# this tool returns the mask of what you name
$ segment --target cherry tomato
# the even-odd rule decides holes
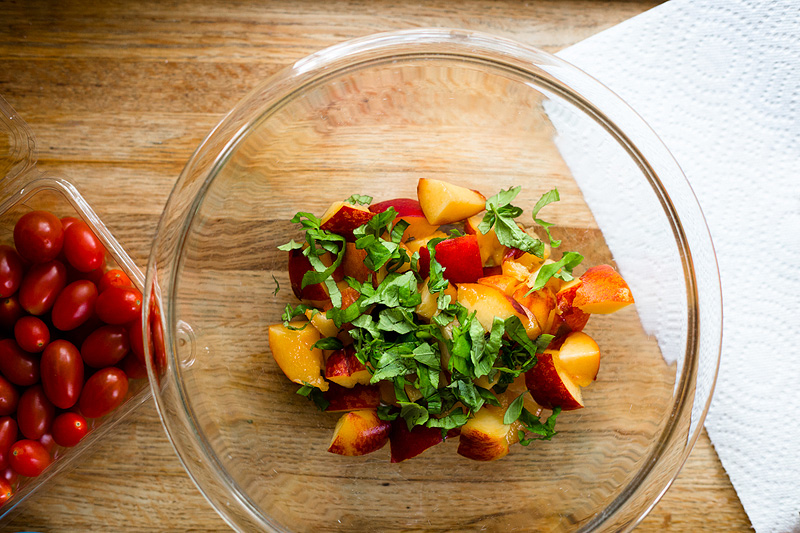
[[[42,385],[47,397],[57,407],[67,409],[75,405],[80,396],[84,377],[84,366],[80,353],[76,347],[67,341],[63,340],[56,340],[48,345],[41,356],[41,375]]]
[[[58,416],[53,422],[52,433],[55,442],[61,446],[68,447],[72,447],[78,444],[81,439],[88,433],[88,425],[86,419],[78,413],[66,412]]]
[[[96,302],[96,311],[99,318],[109,324],[124,324],[136,319],[141,312],[142,296],[140,292],[133,288],[111,287],[101,293]]]
[[[10,466],[4,470],[0,474],[0,479],[2,479],[9,483],[13,487],[17,482],[19,476]],[[10,452],[6,455],[10,456]]]
[[[19,347],[14,339],[5,339],[0,341],[0,371],[7,380],[16,385],[23,386],[29,386],[38,383],[40,378],[40,364],[39,357],[23,350]]]
[[[45,263],[32,266],[23,280],[19,290],[19,301],[22,307],[29,313],[33,315],[41,315],[50,310],[59,294],[64,288],[66,284],[66,269],[60,261],[51,261]]]
[[[16,410],[19,399],[19,393],[16,387],[0,375],[0,416],[12,415]]]
[[[131,350],[142,364],[145,365],[144,338],[142,323],[143,316],[140,314],[137,318],[127,325]],[[149,350],[152,355],[154,349],[153,340],[150,328],[148,328],[147,337]]]
[[[46,324],[39,318],[32,316],[26,316],[19,319],[14,327],[14,332],[15,338],[19,346],[24,350],[33,353],[41,352],[49,342],[50,338],[50,333]]]
[[[44,211],[33,211],[22,216],[17,222],[14,229],[14,243],[20,256],[34,263],[43,263],[48,262],[56,258],[61,250],[64,242],[64,234],[62,225],[59,219],[51,213]]]
[[[128,380],[126,374],[117,367],[108,367],[98,371],[88,379],[84,385],[79,402],[80,411],[88,418],[97,418],[110,412],[122,403],[128,390]]]
[[[10,500],[13,495],[13,490],[11,486],[8,482],[4,480],[0,480],[0,505],[1,505]]]
[[[12,247],[5,245],[0,245],[0,297],[4,298],[13,295],[18,289],[21,283],[24,270],[24,266],[22,260],[17,253]]]
[[[18,434],[18,429],[17,422],[9,416],[0,417],[0,470],[8,467],[9,451],[13,443],[16,442]]]
[[[63,232],[64,230],[65,233],[69,226],[76,222],[82,221],[78,218],[74,217],[63,217],[59,220],[61,221]]]
[[[44,471],[51,462],[50,455],[42,444],[35,440],[28,440],[24,439],[16,442],[11,446],[9,461],[11,468],[16,472],[21,475],[29,477],[36,477]]]
[[[147,370],[145,366],[134,353],[129,353],[121,362],[118,366],[123,370],[129,379],[143,379],[147,377]]]
[[[12,331],[18,319],[23,316],[24,312],[16,295],[0,300],[0,327],[8,331]]]
[[[102,277],[98,284],[98,291],[101,293],[110,287],[133,288],[133,284],[129,277],[121,269],[113,269],[106,272]]]
[[[86,338],[81,347],[81,355],[85,363],[90,366],[96,368],[100,368],[115,365],[126,356],[130,348],[127,329],[123,326],[117,325],[107,325],[97,329]]]
[[[73,267],[82,272],[88,272],[102,267],[105,259],[105,248],[102,243],[95,235],[87,224],[82,221],[76,221],[71,223],[64,233],[63,243],[64,253],[68,261]]]
[[[95,305],[98,295],[96,286],[91,281],[81,280],[67,285],[58,296],[53,306],[51,316],[53,324],[58,329],[64,331],[75,329],[89,319],[94,312]]]
[[[37,385],[27,389],[22,395],[19,402],[17,412],[17,422],[21,433],[28,439],[37,440],[50,430],[55,414],[55,408],[46,395],[41,385]]]
[[[53,437],[52,433],[46,433],[37,440],[48,452],[53,457],[53,452],[57,444]],[[54,424],[55,418],[53,422]],[[52,423],[51,428],[52,430]]]

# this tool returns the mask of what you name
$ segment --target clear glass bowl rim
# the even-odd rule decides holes
[[[687,347],[687,362],[675,382],[684,384],[674,412],[688,409],[697,414],[676,469],[625,529],[632,529],[647,515],[674,481],[702,431],[702,425],[709,408],[719,366],[721,345],[722,307],[718,267],[709,230],[690,184],[667,148],[645,121],[618,96],[595,79],[576,67],[548,53],[512,40],[474,31],[440,28],[425,28],[374,34],[337,44],[305,57],[264,80],[239,102],[212,130],[198,147],[183,170],[170,195],[159,223],[148,264],[145,286],[145,302],[158,292],[163,305],[162,323],[167,351],[167,367],[172,375],[164,378],[153,365],[152,353],[146,356],[149,379],[159,415],[168,437],[186,471],[199,490],[223,519],[235,530],[248,530],[254,525],[266,530],[279,530],[238,487],[215,456],[198,426],[180,376],[180,364],[175,347],[177,317],[173,304],[174,277],[166,280],[167,291],[161,293],[157,270],[159,245],[171,246],[165,236],[169,214],[180,206],[179,198],[193,194],[192,206],[186,210],[179,239],[182,243],[205,191],[240,142],[261,118],[320,79],[381,59],[430,56],[481,60],[500,67],[522,71],[569,99],[606,128],[640,165],[650,169],[654,187],[664,194],[682,235],[683,231],[677,211],[688,212],[703,225],[698,230],[710,251],[716,285],[709,292],[698,293],[692,262],[692,250],[686,245],[689,264],[687,281],[693,291],[696,307],[705,306],[717,320],[703,323],[703,331],[711,334],[716,350],[712,381],[702,397],[687,397],[687,381],[696,376],[697,339]],[[653,465],[642,472],[613,502],[611,508],[599,514],[580,530],[585,531],[600,527],[641,487]],[[679,210],[674,207],[659,176],[671,175],[671,187],[681,187],[684,199]],[[173,385],[182,399],[181,405],[170,405],[161,392]],[[208,167],[202,183],[189,183],[195,167]],[[177,244],[170,260],[172,266],[179,264],[182,244]],[[210,165],[206,162],[212,150],[217,150]],[[145,309],[144,325],[149,322],[149,309]],[[670,424],[661,437],[671,432],[674,426]],[[533,73],[533,69],[544,71],[547,76]],[[695,327],[700,331],[699,318],[695,316]],[[213,479],[212,484],[204,484],[203,479]],[[187,441],[186,432],[194,437]]]

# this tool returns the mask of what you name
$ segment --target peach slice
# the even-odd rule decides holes
[[[461,427],[461,434],[457,453],[470,459],[481,461],[487,461],[496,460],[508,454],[512,427],[503,423],[505,410],[487,406],[480,410]]]
[[[485,234],[481,233],[478,228],[483,218],[481,215],[475,215],[466,220],[465,225],[465,229],[466,233],[476,235],[481,255],[481,260],[484,265],[497,266],[501,265],[506,251],[506,247],[500,243],[493,227]]]
[[[502,291],[508,295],[512,295],[520,283],[517,279],[511,276],[501,274],[499,275],[495,275],[483,277],[477,280],[477,283],[488,286],[494,287]]]
[[[563,411],[579,409],[583,407],[581,389],[560,366],[557,362],[558,351],[548,349],[537,356],[537,364],[525,374],[525,382],[535,402],[543,407],[550,409],[561,407]]]
[[[610,265],[599,265],[589,269],[580,277],[581,283],[576,292],[572,305],[587,313],[594,314],[606,314],[613,313],[635,302],[634,301],[631,291],[624,279]]]
[[[405,419],[398,416],[392,423],[392,427],[389,439],[390,440],[391,462],[396,463],[415,457],[427,449],[444,441],[441,430],[437,428],[430,428],[423,426],[415,426],[409,431]]]
[[[578,289],[582,283],[580,279],[575,279],[563,285],[564,286],[556,294],[557,308],[556,306],[557,318],[554,324],[554,328],[560,329],[566,329],[570,331],[580,331],[584,328],[590,317],[590,315],[578,308],[573,306],[574,299]],[[560,328],[562,324],[565,328]]]
[[[599,347],[589,335],[581,332],[571,332],[564,339],[558,352],[557,363],[571,378],[573,382],[581,387],[589,386],[596,378],[599,369],[601,356]]]
[[[366,250],[361,249],[357,249],[354,242],[347,242],[345,245],[345,252],[342,261],[342,267],[343,275],[353,278],[363,284],[369,277],[371,273],[374,280],[376,274],[363,263],[367,255]]]
[[[368,385],[371,378],[371,374],[367,368],[358,360],[352,347],[347,348],[334,351],[328,358],[325,365],[325,378],[343,387],[352,388],[357,384],[364,385]]]
[[[538,322],[543,330],[546,328],[552,311],[556,308],[556,298],[552,291],[546,287],[527,295],[531,288],[526,284],[520,284],[512,295],[515,300],[532,312]]]
[[[315,312],[309,309],[305,311],[305,315],[311,323],[319,332],[322,337],[336,337],[339,333],[340,329],[336,327],[335,323],[332,319],[328,319],[324,311]]]
[[[362,409],[376,409],[380,403],[380,391],[378,385],[356,385],[352,388],[341,387],[333,382],[328,390],[324,394],[325,399],[330,402],[326,410],[328,412],[337,412],[350,411]]]
[[[448,239],[439,243],[435,247],[435,258],[445,269],[443,277],[452,283],[473,283],[483,276],[483,269],[476,235],[466,235],[461,237]],[[430,253],[427,247],[420,249],[419,272],[423,278],[428,277],[430,266]]]
[[[428,278],[425,278],[419,289],[421,296],[421,302],[416,306],[415,311],[417,315],[429,321],[438,313],[438,294],[433,294],[429,291],[428,284]],[[455,302],[457,298],[457,291],[456,287],[448,283],[447,287],[443,292],[451,297],[451,303]]]
[[[270,348],[275,361],[290,381],[303,385],[307,383],[324,391],[328,390],[328,384],[321,375],[324,364],[322,350],[311,347],[320,339],[320,333],[306,322],[300,321],[292,321],[289,326],[299,328],[305,326],[302,330],[294,330],[286,327],[282,324],[271,325],[268,330],[268,339]]]
[[[530,278],[531,274],[527,267],[512,259],[505,259],[501,265],[502,275],[508,276],[512,277],[520,282],[525,282]]]
[[[422,249],[426,248],[429,241],[433,239],[439,238],[446,239],[447,235],[443,232],[437,231],[432,234],[428,236],[423,238],[410,241],[406,243],[406,247],[410,258],[415,252],[421,252]]]
[[[473,283],[475,284],[457,284],[458,295],[457,300],[471,313],[476,311],[476,317],[486,331],[490,332],[495,316],[504,320],[512,316],[517,316],[525,328],[528,337],[532,339],[537,337],[541,333],[541,329],[532,313],[511,297],[494,287]]]
[[[365,207],[344,202],[334,202],[326,211],[321,218],[321,229],[344,236],[349,241],[354,241],[353,230],[366,223],[374,216],[374,213]]]
[[[389,207],[393,207],[397,213],[395,220],[395,224],[400,220],[406,221],[409,225],[404,232],[402,241],[410,239],[420,239],[431,235],[437,231],[439,225],[434,225],[429,223],[420,205],[419,201],[409,198],[397,198],[373,204],[368,209],[374,213],[380,213],[386,211]]]
[[[418,181],[417,192],[420,205],[429,223],[433,225],[443,225],[463,220],[477,214],[485,208],[486,198],[479,192],[457,185],[434,179],[422,178]]]
[[[304,255],[300,249],[289,250],[288,265],[288,270],[291,286],[294,293],[297,298],[303,300],[323,301],[328,300],[328,293],[324,284],[320,283],[311,285],[301,288],[303,277],[307,271],[313,270],[309,259]]]
[[[376,409],[364,409],[345,413],[336,424],[328,451],[337,454],[347,456],[357,456],[369,454],[381,448],[388,442],[391,424],[378,418]]]

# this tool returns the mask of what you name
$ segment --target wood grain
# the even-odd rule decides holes
[[[0,2],[0,92],[29,124],[38,140],[39,168],[64,175],[74,182],[135,260],[144,267],[160,211],[181,168],[199,142],[228,109],[258,83],[277,69],[325,46],[378,31],[429,26],[460,27],[496,33],[554,52],[652,7],[658,1],[602,2],[578,1],[517,2],[480,0],[471,2],[319,1],[229,2],[164,0],[158,1],[53,2],[39,1]],[[90,456],[23,505],[7,530],[66,531],[216,531],[228,529],[185,474],[164,434],[153,405],[146,404]],[[639,527],[640,531],[746,531],[750,525],[705,432],[672,488]]]

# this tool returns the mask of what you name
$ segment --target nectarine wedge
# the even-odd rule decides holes
[[[435,258],[445,269],[443,277],[452,283],[473,283],[483,276],[483,269],[476,237],[472,235],[465,236],[448,239],[438,243],[435,247]],[[418,265],[420,274],[423,278],[428,277],[430,270],[430,253],[427,247],[420,249],[420,257]]]
[[[490,406],[486,406],[480,410],[461,427],[461,433],[457,453],[470,459],[481,461],[492,461],[507,455],[509,448],[509,437],[512,427],[503,423],[503,419],[505,410]]]
[[[466,233],[476,235],[477,240],[480,251],[482,264],[490,266],[498,266],[502,264],[503,258],[506,251],[506,247],[500,243],[493,227],[485,234],[481,233],[478,228],[483,218],[483,215],[474,215],[465,221],[465,229]]]
[[[635,302],[629,287],[620,274],[609,265],[599,265],[588,269],[580,278],[581,283],[576,292],[572,305],[587,313],[594,314],[607,314],[615,312]]]
[[[349,241],[354,241],[353,230],[366,223],[374,216],[374,213],[365,207],[344,202],[334,202],[326,211],[321,218],[321,229],[344,236]]]
[[[546,350],[537,356],[537,364],[525,374],[525,382],[535,402],[543,407],[550,409],[561,407],[563,411],[579,409],[583,407],[582,395],[580,386],[573,382],[570,376],[557,363],[558,352],[554,350]]]
[[[362,409],[376,409],[380,403],[380,388],[376,385],[356,385],[352,388],[348,388],[340,386],[335,383],[331,383],[329,389],[324,393],[324,397],[329,403],[325,411],[334,412],[350,411]]]
[[[471,313],[476,311],[476,317],[486,332],[490,332],[495,316],[504,320],[512,316],[517,316],[525,328],[527,336],[532,339],[537,337],[541,333],[541,329],[532,313],[511,297],[494,287],[475,283],[457,285],[458,296],[457,301],[465,307]]]
[[[320,340],[320,335],[316,328],[304,321],[295,321],[290,323],[291,327],[299,328],[305,326],[302,330],[294,330],[286,327],[282,324],[271,325],[268,330],[269,345],[275,361],[287,377],[292,381],[301,385],[309,384],[318,388],[323,391],[328,390],[328,383],[323,379],[321,372],[324,367],[323,354],[321,350],[316,348],[312,349],[313,344]]]
[[[418,181],[417,193],[420,205],[429,223],[433,225],[443,225],[463,220],[477,214],[485,208],[486,198],[479,192],[457,185],[434,179],[422,178]]]
[[[398,416],[392,423],[392,427],[389,439],[390,440],[391,460],[392,463],[397,463],[417,456],[429,448],[443,442],[442,433],[440,429],[436,428],[430,428],[423,426],[415,426],[409,431],[405,419]]]
[[[363,385],[369,384],[371,378],[371,374],[367,368],[361,363],[355,355],[355,350],[351,347],[334,351],[328,358],[325,365],[325,378],[343,387],[351,388],[358,384]]]
[[[390,207],[394,208],[397,213],[395,223],[402,220],[409,224],[403,235],[403,241],[410,239],[420,239],[431,235],[438,230],[438,226],[428,222],[418,200],[407,198],[398,198],[372,204],[368,209],[374,213],[380,213],[385,211]]]
[[[501,274],[499,275],[494,275],[483,277],[477,280],[477,283],[488,286],[494,287],[502,291],[509,296],[513,295],[517,287],[520,283],[520,281],[511,276]]]
[[[359,456],[371,453],[383,447],[388,441],[391,425],[388,421],[384,421],[378,418],[376,409],[364,409],[345,413],[336,424],[328,451],[337,454],[347,456]]]
[[[590,385],[595,380],[599,370],[601,354],[597,343],[588,335],[582,332],[570,332],[564,339],[558,351],[558,364],[571,378],[573,382],[582,387]]]

